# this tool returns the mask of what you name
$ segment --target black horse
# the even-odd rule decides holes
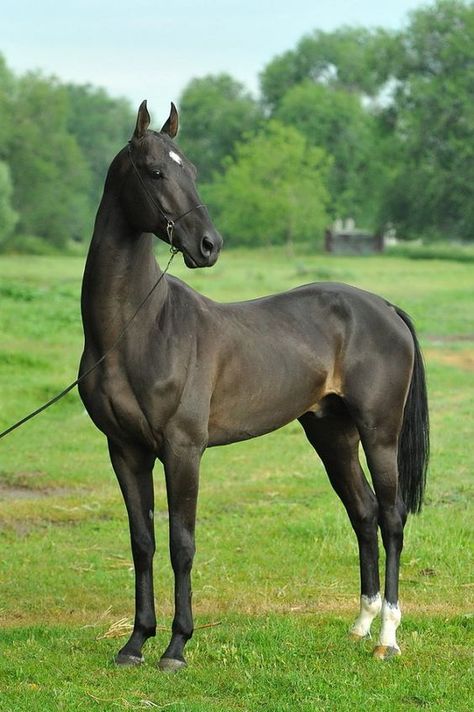
[[[85,344],[80,370],[84,375],[106,351],[108,356],[80,384],[80,395],[94,423],[107,436],[110,455],[127,507],[136,580],[136,610],[133,633],[116,658],[118,664],[136,664],[142,661],[142,644],[155,633],[152,563],[154,546],[152,469],[157,458],[164,464],[169,512],[170,552],[175,578],[175,609],[171,640],[158,665],[171,671],[185,665],[183,649],[193,630],[190,575],[195,549],[194,534],[200,460],[205,448],[260,436],[297,418],[325,467],[334,488],[346,508],[359,543],[361,587],[360,613],[351,630],[353,638],[367,638],[373,618],[382,611],[381,635],[373,654],[382,659],[399,653],[395,632],[401,618],[398,603],[399,562],[407,513],[421,508],[428,454],[428,412],[423,364],[414,330],[406,314],[382,298],[347,285],[330,283],[312,284],[266,298],[228,304],[215,303],[178,280],[162,273],[153,254],[153,233],[181,252],[188,268],[211,266],[217,261],[222,241],[195,189],[196,170],[172,141],[179,125],[175,106],[160,132],[149,130],[150,118],[144,101],[139,108],[135,131],[129,145],[121,150],[110,165],[84,273],[82,303]],[[379,596],[378,525],[387,555],[384,600]],[[362,442],[374,489],[368,485],[357,456]]]

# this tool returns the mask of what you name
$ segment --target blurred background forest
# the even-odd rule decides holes
[[[331,32],[315,31],[301,38],[296,46],[274,58],[260,74],[260,96],[252,96],[242,84],[226,73],[192,79],[177,100],[181,121],[178,144],[199,169],[199,189],[228,245],[305,244],[321,248],[325,227],[336,219],[352,218],[357,225],[371,231],[393,230],[400,240],[474,243],[474,5],[456,0],[440,0],[411,14],[404,30],[367,29],[347,26]],[[95,86],[67,84],[38,72],[16,75],[8,68],[8,58],[0,55],[0,251],[43,254],[81,249],[88,243],[108,164],[132,134],[136,109],[127,100],[114,98]],[[166,117],[154,116],[156,129]]]

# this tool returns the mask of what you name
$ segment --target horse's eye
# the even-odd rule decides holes
[[[153,179],[158,179],[162,178],[162,172],[158,169],[156,169],[151,172],[151,174]]]

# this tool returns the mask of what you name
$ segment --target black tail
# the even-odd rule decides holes
[[[399,440],[398,456],[399,481],[402,498],[409,512],[417,513],[421,510],[426,481],[426,474],[429,456],[429,423],[428,404],[425,373],[422,356],[414,327],[408,315],[400,309],[395,307],[398,314],[411,331],[415,348],[415,357],[412,378],[405,407],[402,427]]]

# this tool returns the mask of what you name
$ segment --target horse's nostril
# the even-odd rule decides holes
[[[212,254],[214,247],[214,243],[212,239],[206,235],[202,238],[201,247],[202,254],[208,257]]]

